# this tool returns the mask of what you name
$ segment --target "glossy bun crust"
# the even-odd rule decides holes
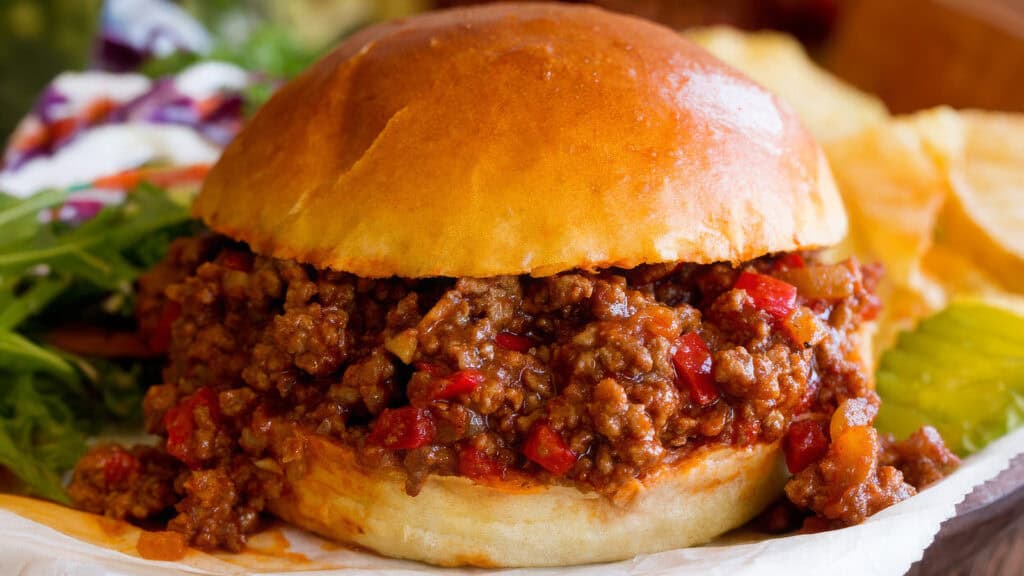
[[[351,449],[318,435],[304,437],[309,470],[300,478],[291,480],[282,497],[267,503],[273,512],[287,521],[333,539],[358,544],[388,556],[411,559],[444,566],[554,566],[620,560],[640,554],[706,543],[716,536],[751,519],[780,495],[786,476],[778,444],[704,449],[676,465],[666,467],[627,503],[617,505],[606,497],[563,486],[525,485],[511,481],[479,485],[463,477],[431,476],[417,497],[406,495],[403,473],[393,470],[367,470],[357,465]]]
[[[355,35],[277,93],[234,140],[208,178],[193,210],[214,230],[247,243],[259,253],[370,277],[488,276],[510,274],[546,275],[561,271],[672,261],[744,261],[767,253],[832,245],[846,233],[845,214],[822,152],[789,109],[772,95],[669,29],[643,20],[588,7],[538,4],[496,5],[438,12],[375,26]]]

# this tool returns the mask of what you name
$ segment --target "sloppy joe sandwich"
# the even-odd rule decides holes
[[[576,5],[509,4],[437,12],[368,28],[350,38],[275,95],[228,147],[193,205],[210,232],[175,243],[168,258],[140,281],[137,315],[149,342],[169,356],[162,382],[149,389],[143,407],[148,430],[162,439],[156,448],[97,447],[77,467],[70,494],[83,508],[126,519],[171,518],[167,525],[197,547],[239,549],[267,512],[323,535],[390,555],[444,565],[535,566],[607,561],[704,542],[753,518],[786,491],[796,506],[834,526],[854,522],[911,494],[951,461],[934,434],[892,448],[870,427],[877,405],[862,333],[880,307],[873,291],[880,270],[853,262],[825,263],[816,250],[838,243],[847,231],[844,210],[821,150],[785,104],[672,31],[643,20]]]

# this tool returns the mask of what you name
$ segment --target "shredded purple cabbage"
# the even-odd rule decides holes
[[[137,49],[133,46],[118,39],[107,35],[102,35],[96,44],[93,59],[98,69],[114,72],[127,72],[139,69],[152,55]]]
[[[50,123],[58,119],[54,113],[56,107],[67,104],[68,99],[65,95],[58,92],[55,86],[50,85],[43,91],[37,99],[33,111],[43,123]]]
[[[38,97],[31,112],[21,123],[9,141],[0,164],[0,174],[15,172],[34,160],[54,154],[83,133],[102,125],[133,123],[186,126],[213,144],[223,147],[238,133],[244,120],[245,97],[242,91],[255,84],[277,84],[274,80],[260,74],[247,73],[247,86],[237,87],[238,81],[229,82],[234,88],[220,88],[202,96],[205,100],[199,101],[178,89],[175,75],[154,80],[147,91],[129,100],[118,100],[115,94],[124,92],[113,88],[104,96],[103,82],[111,82],[105,74],[96,73],[93,77],[75,78],[79,84],[52,82]],[[104,0],[100,33],[97,38],[93,65],[100,70],[120,72],[136,70],[149,59],[178,51],[200,55],[209,49],[209,37],[205,30],[179,6],[166,0]],[[82,83],[89,85],[88,92],[98,94],[92,102],[84,93],[62,93]],[[94,203],[90,201],[73,207],[76,213],[90,214]],[[106,102],[103,106],[97,106],[99,100]]]
[[[210,48],[210,37],[202,25],[178,5],[167,0],[105,0],[101,16],[101,30],[96,42],[93,58],[94,67],[104,71],[123,72],[136,70],[150,58],[166,56],[175,52],[205,54]]]

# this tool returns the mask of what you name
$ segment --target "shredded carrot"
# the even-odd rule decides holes
[[[147,179],[158,186],[170,186],[178,184],[202,181],[207,175],[212,167],[208,164],[197,164],[184,167],[171,169],[155,172]]]
[[[197,164],[183,167],[156,169],[140,169],[130,170],[97,179],[92,183],[92,187],[99,189],[130,190],[143,181],[147,181],[159,186],[170,186],[178,184],[201,181],[206,176],[210,169],[210,164]]]
[[[92,188],[113,190],[134,188],[140,180],[141,174],[139,170],[129,170],[96,179],[92,183]]]
[[[224,98],[218,95],[214,95],[196,103],[196,108],[199,114],[200,118],[206,118],[213,112],[223,104]]]
[[[88,105],[81,116],[88,124],[93,124],[104,119],[114,111],[117,106],[117,102],[108,98],[99,98]]]
[[[42,125],[29,132],[21,135],[15,140],[14,145],[19,151],[26,152],[30,151],[38,147],[44,146],[49,140],[49,130],[47,126]]]

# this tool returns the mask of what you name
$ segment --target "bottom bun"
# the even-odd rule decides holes
[[[490,567],[552,566],[620,560],[647,553],[706,543],[716,536],[745,523],[780,496],[787,477],[778,443],[703,449],[648,481],[627,504],[621,506],[595,493],[583,493],[574,488],[509,482],[482,484],[455,476],[431,476],[416,497],[406,495],[404,474],[394,470],[368,470],[358,465],[351,449],[318,435],[306,436],[307,472],[299,479],[290,481],[281,497],[269,503],[270,510],[284,520],[335,540],[356,544],[386,555],[446,566],[468,565]]]

